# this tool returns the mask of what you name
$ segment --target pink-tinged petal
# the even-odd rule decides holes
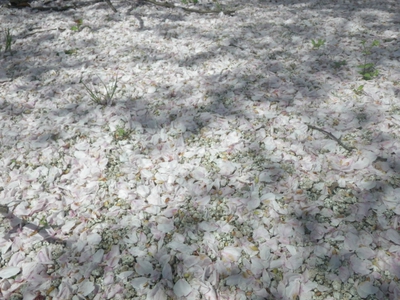
[[[247,209],[251,211],[252,210],[256,209],[260,204],[261,202],[259,196],[254,193],[252,193],[252,194],[249,201],[247,201]]]
[[[9,266],[18,266],[21,262],[25,260],[25,253],[21,252],[15,252],[11,257],[8,263]]]
[[[85,280],[81,283],[80,284],[78,290],[78,292],[84,296],[86,296],[90,294],[94,289],[94,286],[93,282],[87,281],[89,280]]]
[[[153,267],[151,263],[148,261],[144,259],[139,259],[135,265],[135,269],[138,274],[140,275],[144,275],[149,274],[153,271]]]
[[[243,282],[245,279],[241,274],[238,274],[229,276],[225,279],[226,281],[226,285],[230,286],[234,286],[238,285],[238,284]]]
[[[106,286],[114,283],[114,276],[113,272],[107,272],[104,277],[103,282],[104,286],[105,284]]]
[[[358,248],[356,251],[357,256],[361,259],[369,259],[375,257],[375,252],[371,249],[367,247],[360,247],[362,248]]]
[[[21,271],[21,268],[17,267],[9,266],[0,270],[0,277],[3,279],[7,279],[16,275]]]
[[[353,169],[354,162],[354,158],[342,158],[336,157],[338,158],[332,158],[331,165],[332,163],[332,168],[338,170],[346,172],[351,172],[355,169]]]
[[[1,279],[0,286],[0,291],[4,292],[10,289],[11,288],[11,284],[7,279],[3,279],[2,281]]]
[[[202,197],[198,197],[195,201],[198,205],[203,206],[207,205],[210,202],[211,198],[209,195],[206,195]]]
[[[111,248],[110,252],[105,255],[104,260],[108,265],[108,266],[113,268],[113,267],[117,266],[120,258],[119,246],[117,245],[113,245]]]
[[[394,253],[395,254],[399,253],[400,255],[400,246],[396,245],[392,245],[388,250],[390,253]]]
[[[279,268],[282,267],[283,263],[284,265],[284,259],[280,258],[275,260],[270,261],[270,268],[273,269]]]
[[[161,206],[165,205],[165,203],[163,203],[162,199],[159,193],[156,189],[153,189],[150,194],[147,198],[148,203],[152,205]]]
[[[200,263],[200,257],[198,256],[194,256],[190,255],[186,257],[185,257],[183,262],[183,266],[184,264],[185,268],[189,268],[195,265],[199,265]]]
[[[45,270],[45,267],[41,264],[37,262],[31,262],[23,264],[22,269],[22,276],[27,280],[36,280],[34,277],[41,273]]]
[[[350,276],[350,271],[348,267],[343,267],[343,266],[339,268],[339,278],[343,281],[341,282],[346,282]]]
[[[71,229],[75,226],[76,222],[76,220],[69,220],[65,222],[65,223],[61,228],[62,232],[65,233],[70,233]]]
[[[189,284],[185,279],[179,279],[174,286],[173,290],[175,294],[178,298],[181,297],[187,296],[192,291],[192,287]]]
[[[324,237],[325,233],[327,232],[326,228],[322,225],[317,223],[309,222],[307,222],[306,225],[307,228],[310,232],[310,238],[313,240],[318,240]]]
[[[147,297],[148,300],[167,300],[168,298],[167,294],[165,293],[164,288],[162,284],[159,283],[155,285],[153,289],[148,292]]]
[[[334,270],[338,269],[341,265],[341,263],[340,259],[338,255],[332,255],[331,259],[330,260],[329,265],[328,265],[330,270]]]
[[[360,260],[356,255],[352,255],[352,256],[350,259],[350,264],[354,272],[355,272],[362,275],[366,275],[371,273],[371,271],[370,269],[372,265],[370,261],[366,260]]]
[[[101,241],[101,236],[97,233],[92,233],[87,236],[87,241],[88,245],[98,245]]]
[[[299,253],[297,254],[296,254],[287,259],[285,266],[289,269],[293,271],[297,269],[301,266],[302,266],[304,260],[303,259],[302,255]]]
[[[251,260],[251,265],[250,269],[252,273],[256,276],[260,276],[265,268],[268,267],[269,263],[266,267],[265,265],[261,259],[256,257],[252,257]]]
[[[23,202],[16,206],[16,207],[13,211],[14,214],[18,216],[26,216],[31,214],[31,210],[26,208],[29,205],[25,202]]]
[[[257,296],[262,299],[271,299],[271,295],[269,294],[265,288],[261,288],[263,289],[255,290],[254,291],[254,295]],[[211,299],[214,300],[218,300],[215,298]],[[207,300],[209,300],[208,298]]]
[[[269,264],[270,260],[272,259],[272,255],[270,249],[266,244],[262,244],[259,248],[260,252],[260,257],[263,262],[265,265]]]
[[[211,273],[208,278],[208,282],[212,285],[214,286],[218,284],[220,279],[219,277],[220,275],[221,274],[214,269]]]
[[[147,284],[149,280],[148,278],[144,277],[140,277],[132,279],[130,283],[131,283],[132,287],[137,290],[142,290]]]
[[[0,243],[0,253],[4,255],[12,245],[13,243],[10,241],[3,241],[1,242]]]
[[[271,182],[274,180],[271,177],[271,173],[268,171],[263,171],[262,173],[261,171],[258,177],[259,181],[262,182]]]
[[[400,273],[399,258],[397,257],[395,257],[391,259],[392,262],[389,268],[389,270],[392,274],[393,275],[399,278],[400,278]]]
[[[301,286],[300,281],[299,279],[295,279],[291,281],[286,288],[286,295],[288,298],[289,299],[295,299],[299,296],[300,292],[300,288]]]
[[[230,247],[226,247],[221,251],[221,255],[223,260],[232,261],[237,261],[239,258],[241,254],[241,249],[236,247],[232,247],[228,246]]]
[[[172,270],[171,266],[167,263],[166,263],[163,268],[162,271],[162,277],[167,280],[172,281],[173,279]]]
[[[391,241],[398,245],[400,245],[400,235],[396,230],[392,229],[388,229],[385,234],[386,238]]]
[[[371,233],[365,231],[361,231],[359,235],[359,243],[365,246],[366,246],[370,245],[373,241],[373,237],[372,237]]]
[[[158,221],[157,229],[164,233],[167,233],[173,231],[174,227],[175,229],[174,223],[172,219],[169,219],[164,217],[160,217],[159,216]]]
[[[201,181],[202,181],[207,178],[208,178],[208,174],[207,170],[203,167],[197,166],[199,167],[195,167],[193,171],[192,171],[190,175],[195,179]]]
[[[115,285],[108,286],[106,289],[106,298],[109,299],[114,299],[114,296],[119,293],[123,290],[123,288],[122,286],[118,284],[113,284]]]
[[[357,180],[356,184],[359,189],[364,190],[369,190],[373,189],[376,186],[377,182],[375,181],[373,181],[362,179],[358,181]]]
[[[116,276],[122,280],[125,280],[135,272],[132,271],[125,271],[120,273]]]
[[[65,299],[71,299],[72,297],[71,287],[67,284],[62,282],[59,286],[59,291],[56,298],[60,300]]]
[[[316,282],[308,281],[304,283],[303,282],[301,286],[302,294],[303,296],[303,292],[306,293],[307,293],[313,290],[318,287],[318,284]],[[305,299],[307,299],[306,297]],[[308,299],[310,299],[309,297]]]
[[[350,250],[351,251],[355,251],[357,248],[358,250],[359,241],[359,237],[356,235],[350,232],[349,231],[346,235],[344,242],[344,249]]]
[[[102,260],[104,255],[104,251],[103,249],[99,249],[92,257],[92,258],[91,262],[95,264],[99,264]]]
[[[377,157],[376,154],[372,153],[373,152],[369,152],[367,153],[363,153],[364,155],[360,157],[358,161],[353,164],[353,168],[357,170],[364,169],[370,165],[376,158]]]
[[[220,169],[219,174],[224,176],[228,176],[232,174],[236,171],[237,167],[237,165],[229,161],[225,161],[221,159],[218,159],[214,161],[219,168]]]
[[[199,224],[199,229],[203,231],[214,231],[218,229],[218,227],[215,223],[213,224],[209,222],[203,221]]]
[[[213,300],[217,300],[217,298],[214,287],[209,282],[205,281],[207,282],[200,282],[199,285],[200,286],[198,290],[203,297],[200,299]]]
[[[329,248],[330,248],[328,244],[324,243],[325,244],[317,245],[314,248],[314,254],[319,257],[323,257],[327,256],[329,252]]]
[[[357,288],[357,292],[361,298],[366,298],[370,295],[376,294],[377,293],[379,289],[377,287],[373,286],[372,282],[368,281],[367,281],[360,283]]]
[[[43,264],[53,264],[53,259],[52,261],[51,253],[49,248],[45,248],[40,250],[37,256],[38,261]]]

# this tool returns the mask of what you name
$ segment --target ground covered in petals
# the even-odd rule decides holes
[[[37,9],[44,6],[63,7],[66,1],[32,1],[29,9],[0,8],[0,256],[0,299],[157,299],[282,299],[293,300],[400,299],[400,140],[400,4],[397,0],[247,1],[229,0],[175,4],[198,9],[237,10],[234,14],[202,14],[126,0],[113,1],[117,14],[104,2],[76,2],[76,9],[54,11]]]

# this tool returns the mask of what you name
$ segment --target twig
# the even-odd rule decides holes
[[[116,14],[117,12],[117,10],[113,5],[110,0],[105,0],[105,1]]]
[[[171,8],[179,8],[185,11],[189,12],[193,12],[203,14],[217,14],[222,12],[223,13],[226,15],[230,15],[236,12],[236,10],[201,10],[183,7],[181,6],[177,6],[172,3],[168,2],[159,2],[152,0],[142,0],[145,2],[151,3],[151,4],[164,7]]]
[[[319,131],[323,133],[327,136],[335,141],[346,150],[350,152],[357,148],[347,146],[343,144],[340,140],[340,139],[337,138],[329,132],[326,131],[322,129],[309,124],[305,124],[310,128]]]

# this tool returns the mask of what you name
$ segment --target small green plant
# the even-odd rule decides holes
[[[367,58],[371,53],[371,49],[374,47],[379,45],[379,41],[375,40],[368,46],[366,44],[366,40],[361,41],[362,47],[362,52],[364,55],[364,63],[360,65],[358,65],[359,70],[360,68],[359,74],[361,74],[363,79],[366,80],[370,80],[379,75],[379,71],[376,68],[375,64],[373,63],[367,63]]]
[[[123,127],[121,127],[117,126],[115,133],[114,131],[114,136],[115,140],[124,140],[129,138],[130,132],[131,131],[127,130]]]
[[[79,30],[83,23],[82,19],[77,19],[73,21],[77,24],[73,26],[70,29],[73,31],[79,31]]]
[[[107,105],[111,106],[113,104],[113,100],[115,93],[117,89],[117,85],[118,79],[116,75],[114,82],[109,86],[105,85],[106,84],[102,81],[100,77],[99,78],[101,82],[104,87],[104,92],[101,92],[97,91],[92,85],[92,88],[88,87],[82,80],[82,78],[80,79],[80,83],[82,83],[87,92],[94,103],[102,105]]]
[[[71,55],[77,53],[77,49],[67,49],[69,50],[65,50],[64,53],[68,55]]]
[[[353,86],[353,90],[355,94],[359,96],[362,95],[363,91],[364,92],[363,88],[364,90],[364,85],[361,85],[357,87]]]
[[[334,61],[332,65],[335,70],[336,68],[336,70],[340,68],[345,65],[347,65],[347,61],[346,60],[342,60],[340,61]]]
[[[318,39],[316,42],[314,39],[311,39],[311,44],[312,42],[313,49],[318,49],[322,46],[325,45],[326,40],[322,39]]]
[[[220,1],[216,0],[215,7],[216,10],[218,11],[222,11],[223,10],[222,5],[218,2]]]
[[[181,3],[186,5],[189,4],[197,4],[198,2],[198,0],[181,0]]]
[[[6,32],[5,43],[5,52],[9,51],[11,53],[12,36],[10,30],[10,28],[7,28],[5,32]]]
[[[39,222],[39,224],[43,227],[48,227],[49,225],[45,216],[43,216]]]

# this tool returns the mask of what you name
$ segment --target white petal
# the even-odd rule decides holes
[[[203,221],[199,225],[199,229],[205,231],[214,231],[219,228],[218,227],[216,224],[215,224]]]
[[[237,168],[235,164],[229,161],[224,161],[220,159],[215,161],[220,170],[219,174],[226,176],[233,174],[236,170],[236,168]]]
[[[188,284],[186,280],[182,279],[179,279],[174,286],[173,290],[176,296],[179,297],[187,296],[192,290],[192,287]]]
[[[372,282],[368,281],[367,281],[360,283],[357,288],[357,291],[359,295],[361,298],[365,298],[369,296],[378,292],[378,288],[374,286],[373,286]]]
[[[153,266],[152,265],[149,261],[141,259],[139,259],[135,266],[135,268],[136,272],[140,275],[150,274],[153,270]]]
[[[132,279],[130,283],[134,289],[139,290],[141,289],[147,284],[148,280],[147,278],[143,277],[139,277]]]
[[[268,171],[264,171],[260,173],[259,177],[259,181],[262,182],[272,182],[272,180],[270,176],[270,172]]]
[[[299,252],[298,254],[291,256],[287,261],[285,265],[288,268],[292,270],[295,270],[299,268],[303,263],[303,259],[301,254]]]
[[[143,196],[143,198],[148,196],[150,192],[150,191],[149,187],[144,185],[141,185],[137,187],[137,192],[142,198]]]
[[[151,193],[147,198],[148,203],[154,205],[164,205],[160,196],[157,190],[153,189]]]
[[[103,249],[99,249],[92,257],[92,263],[98,264],[99,263],[102,261],[104,253],[104,250]]]
[[[85,281],[81,283],[79,287],[79,291],[83,296],[87,296],[88,295],[94,290],[94,286],[93,282],[87,281]]]
[[[253,210],[257,208],[258,206],[259,208],[260,202],[261,202],[259,197],[255,195],[253,196],[252,196],[250,200],[247,203],[247,209],[249,210]]]
[[[247,203],[247,209],[249,210],[253,210],[257,208],[260,204],[261,202],[259,196],[259,188],[257,187],[255,187],[254,190],[251,191],[250,199]]]
[[[375,252],[371,249],[367,247],[360,247],[362,248],[358,248],[356,251],[357,254],[360,259],[369,259],[375,256]]]
[[[95,245],[99,244],[101,240],[101,236],[99,234],[95,233],[91,233],[91,234],[87,236],[87,241],[89,245]]]
[[[21,269],[18,267],[6,267],[0,270],[0,277],[4,279],[6,279],[14,276],[19,273]]]
[[[168,219],[164,217],[160,217],[159,219],[158,217],[158,222],[157,229],[164,233],[166,233],[170,232],[175,228],[174,223],[172,219]]]
[[[369,166],[372,162],[369,158],[370,157],[361,157],[358,161],[353,164],[353,168],[357,170],[360,170],[365,168]]]
[[[127,278],[135,272],[132,271],[126,271],[122,272],[116,276],[123,280]]]
[[[398,245],[400,245],[400,235],[397,231],[393,229],[390,229],[386,231],[386,238]]]
[[[162,271],[162,276],[164,279],[171,280],[172,282],[173,277],[172,273],[172,269],[170,265],[167,263],[166,263],[163,268]]]
[[[225,247],[221,252],[222,258],[229,261],[237,261],[239,258],[241,254],[241,250],[240,248],[228,246],[229,247]]]
[[[344,247],[345,249],[353,251],[357,249],[358,247],[359,241],[359,237],[356,235],[350,232],[348,234],[347,232],[344,242]]]
[[[355,272],[362,275],[367,275],[372,272],[371,271],[370,269],[371,267],[371,262],[367,260],[361,260],[355,255],[353,255],[350,259],[351,266],[354,272]]]
[[[238,285],[240,283],[244,280],[243,276],[240,274],[235,274],[237,275],[232,275],[226,278],[226,285],[230,286],[234,285]]]

